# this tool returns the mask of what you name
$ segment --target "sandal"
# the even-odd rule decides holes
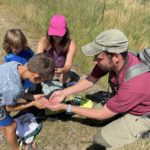
[[[36,150],[36,146],[35,142],[32,142],[28,144],[23,143],[19,144],[21,145],[21,150]]]
[[[4,142],[5,138],[3,134],[1,132],[0,134],[0,144]]]

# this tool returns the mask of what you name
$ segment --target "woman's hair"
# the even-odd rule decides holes
[[[4,49],[6,53],[10,53],[11,51],[12,46],[14,48],[19,48],[23,49],[27,47],[28,45],[27,40],[23,32],[19,29],[9,29],[9,31],[8,29],[4,38],[3,46],[3,50]]]
[[[63,52],[69,51],[68,50],[70,44],[70,40],[71,42],[68,26],[66,29],[66,33],[65,34],[60,42],[60,46],[64,47],[63,48]],[[46,50],[50,49],[50,47],[54,47],[54,41],[53,37],[48,35],[48,33],[47,31],[46,37],[48,41],[46,48]]]

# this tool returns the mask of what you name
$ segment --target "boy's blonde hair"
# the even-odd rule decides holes
[[[14,48],[19,48],[23,49],[27,47],[28,45],[27,40],[23,32],[19,29],[9,29],[9,31],[8,29],[4,38],[3,45],[3,49],[4,49],[6,53],[10,53],[11,51],[12,46]]]

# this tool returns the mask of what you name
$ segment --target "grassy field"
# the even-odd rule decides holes
[[[92,58],[85,57],[81,52],[81,46],[93,40],[96,35],[103,30],[113,28],[122,30],[126,34],[129,39],[129,49],[136,50],[141,50],[145,47],[150,47],[150,0],[0,0],[0,5],[4,5],[3,9],[7,9],[8,16],[13,20],[14,18],[16,27],[21,26],[24,30],[28,31],[30,36],[34,39],[38,39],[45,34],[48,26],[50,17],[55,14],[58,13],[65,15],[67,19],[69,28],[71,33],[71,37],[76,40],[78,51],[75,60],[74,66],[81,74],[85,74],[89,72],[93,66],[92,62]],[[61,121],[61,120],[52,122],[46,121],[43,126],[42,132],[38,136],[36,139],[37,144],[40,145],[38,149],[51,150],[84,150],[91,144],[93,134],[96,132],[96,128],[80,123],[80,121],[75,120],[71,119],[74,121]],[[124,148],[122,150],[150,150],[149,140],[144,141],[139,141]],[[0,149],[7,150],[9,149],[5,142]],[[12,24],[4,24],[8,28],[12,28]],[[106,78],[102,82],[103,87],[105,88]],[[34,45],[36,48],[36,41]],[[89,148],[88,150],[93,150]]]
[[[33,36],[39,37],[45,34],[49,24],[49,20],[52,15],[59,13],[65,15],[67,19],[72,38],[76,41],[78,48],[78,52],[76,58],[75,63],[78,67],[79,71],[86,73],[90,71],[92,65],[91,58],[86,57],[81,54],[81,46],[93,40],[96,35],[102,31],[106,29],[114,28],[122,30],[126,34],[129,39],[129,48],[133,50],[141,50],[145,47],[150,46],[150,37],[149,39],[150,33],[150,0],[5,0],[1,0],[1,3],[4,3],[10,7],[9,9],[13,16],[16,15],[22,25],[23,24],[33,33]]]

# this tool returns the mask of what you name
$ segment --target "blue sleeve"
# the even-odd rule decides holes
[[[26,64],[27,62],[27,60],[21,57],[14,54],[8,54],[4,57],[4,61],[7,62],[14,61],[18,62],[22,64]]]
[[[33,87],[34,85],[30,80],[26,79],[23,86],[25,90],[26,89],[29,89]]]
[[[33,57],[34,53],[32,50],[33,49],[28,48],[23,50],[17,55],[27,60],[28,62],[30,58]]]
[[[29,58],[33,57],[35,53],[34,52],[29,46],[25,51],[27,53],[29,53],[27,54],[31,57]]]
[[[31,57],[33,57],[35,53],[33,51],[31,48],[29,48],[29,52]]]

